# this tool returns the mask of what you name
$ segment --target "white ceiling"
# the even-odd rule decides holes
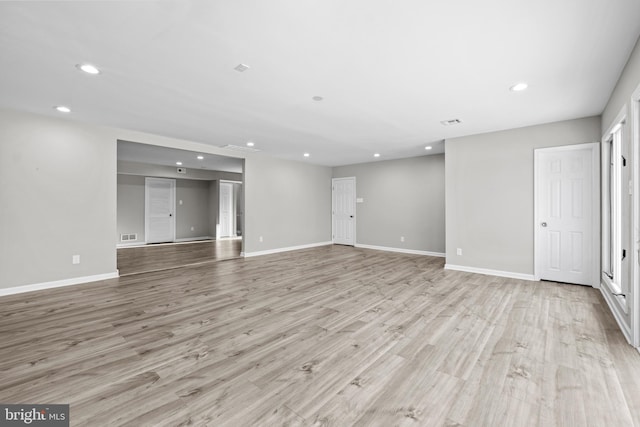
[[[640,33],[640,0],[272,0],[196,1],[0,1],[0,106],[50,115],[61,115],[51,108],[62,103],[73,109],[67,118],[182,138],[218,146],[255,141],[256,147],[269,155],[327,165],[337,165],[373,161],[373,152],[382,153],[380,160],[425,154],[424,146],[447,138],[600,114]],[[99,76],[89,76],[75,69],[76,63],[91,62],[103,71]],[[515,94],[507,89],[519,81],[529,82],[529,90]],[[439,121],[460,118],[461,125],[445,127]],[[251,67],[242,74],[233,69],[241,62]],[[316,94],[325,98],[320,103],[311,99]]]
[[[117,158],[119,160],[175,167],[183,167],[189,169],[204,169],[214,171],[219,171],[239,173],[243,173],[243,159],[204,153],[199,153],[183,150],[124,141],[118,141],[117,152]],[[203,156],[201,160],[196,157]],[[181,165],[176,164],[181,161]]]

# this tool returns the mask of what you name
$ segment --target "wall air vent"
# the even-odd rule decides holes
[[[251,152],[257,152],[261,150],[252,147],[244,146],[233,145],[227,144],[229,145],[220,146],[220,148],[221,148],[238,151]]]
[[[447,126],[456,125],[461,123],[463,122],[459,119],[452,119],[450,120],[445,120],[440,122],[442,125]]]

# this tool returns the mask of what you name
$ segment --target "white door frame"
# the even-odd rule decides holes
[[[632,271],[630,289],[632,293],[631,303],[631,344],[640,351],[640,84],[633,93],[631,99],[632,109],[631,114],[632,119],[631,130],[632,134],[631,145],[633,163],[632,178],[631,176],[633,197],[631,209],[633,234],[632,245],[633,245],[632,256]]]
[[[148,210],[149,202],[149,193],[147,190],[147,183],[150,181],[167,181],[171,183],[170,199],[170,203],[173,212],[170,214],[172,226],[172,236],[171,241],[175,243],[176,237],[176,180],[174,179],[153,177],[145,177],[145,195],[144,216],[145,238],[145,244],[149,242],[149,214]]]
[[[542,258],[539,252],[541,249],[539,239],[538,227],[541,220],[538,216],[538,207],[540,203],[538,187],[538,170],[537,166],[540,152],[547,152],[590,149],[592,158],[592,188],[597,191],[592,198],[592,248],[594,252],[594,262],[592,263],[591,282],[591,286],[595,288],[600,288],[600,256],[601,252],[600,243],[600,156],[600,142],[594,142],[592,143],[578,144],[536,149],[534,151],[534,279],[540,282],[540,278],[542,267]]]
[[[356,177],[343,177],[339,178],[332,178],[332,216],[331,220],[332,228],[332,243],[335,243],[335,213],[335,202],[333,194],[333,190],[335,182],[339,180],[344,180],[346,179],[353,180],[354,186],[354,192],[353,207],[354,211],[353,220],[353,246],[355,247],[357,243],[356,229],[357,219],[356,211],[357,209],[356,198],[357,190],[356,181]]]
[[[219,194],[218,192],[219,202],[218,222],[217,233],[216,238],[219,239],[223,237],[231,237],[235,236],[235,232],[234,228],[235,222],[235,200],[233,188],[233,184],[239,182],[235,181],[221,180],[219,182]],[[221,209],[222,205],[221,200],[222,193],[221,189],[223,184],[230,185],[231,189],[230,193],[231,201],[230,206],[231,212],[229,215],[229,219],[231,223],[229,226],[230,228],[230,236],[222,236],[222,221]]]

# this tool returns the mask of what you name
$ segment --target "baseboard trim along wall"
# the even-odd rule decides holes
[[[116,246],[116,248],[135,247],[139,247],[144,246],[147,244],[144,242],[130,242],[128,243],[118,243]]]
[[[630,327],[624,321],[622,315],[619,310],[617,306],[612,299],[614,297],[605,289],[608,289],[606,285],[602,284],[600,287],[600,290],[605,300],[617,323],[622,331],[624,336],[628,343],[632,344],[632,336]]]
[[[268,250],[251,252],[244,252],[240,255],[246,257],[244,258],[266,255],[298,250],[311,248],[330,245],[334,242],[329,241],[327,242],[322,242],[304,245],[272,249]]]
[[[197,237],[185,238],[175,239],[174,243],[189,242],[194,242],[210,240],[215,240],[215,238],[211,236],[199,236],[201,237]]]
[[[144,241],[133,242],[127,243],[118,243],[115,248],[143,247],[150,245],[158,246],[165,245],[177,244],[182,243],[197,243],[206,242],[212,240],[217,240],[211,236],[200,236],[202,237],[184,238],[176,239],[172,242],[161,243],[157,243],[149,244]],[[225,240],[228,238],[224,238]]]
[[[120,277],[119,276],[118,272],[104,274],[80,277],[69,279],[20,286],[8,288],[0,289],[0,297],[10,295],[35,291],[55,288],[93,282],[98,281],[111,279]]]
[[[430,256],[437,257],[444,257],[447,255],[444,253],[425,251],[400,248],[398,248],[381,246],[362,244],[355,243],[355,248],[360,248],[378,250],[382,251],[403,253],[410,254]]]
[[[445,264],[445,269],[450,270],[489,275],[516,279],[523,280],[535,281],[535,278],[533,274],[527,274],[511,272],[495,270],[479,268],[449,264]]]

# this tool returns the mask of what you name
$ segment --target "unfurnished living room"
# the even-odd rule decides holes
[[[639,0],[277,1],[77,1],[0,1],[0,343],[0,426],[640,426],[640,4]]]

